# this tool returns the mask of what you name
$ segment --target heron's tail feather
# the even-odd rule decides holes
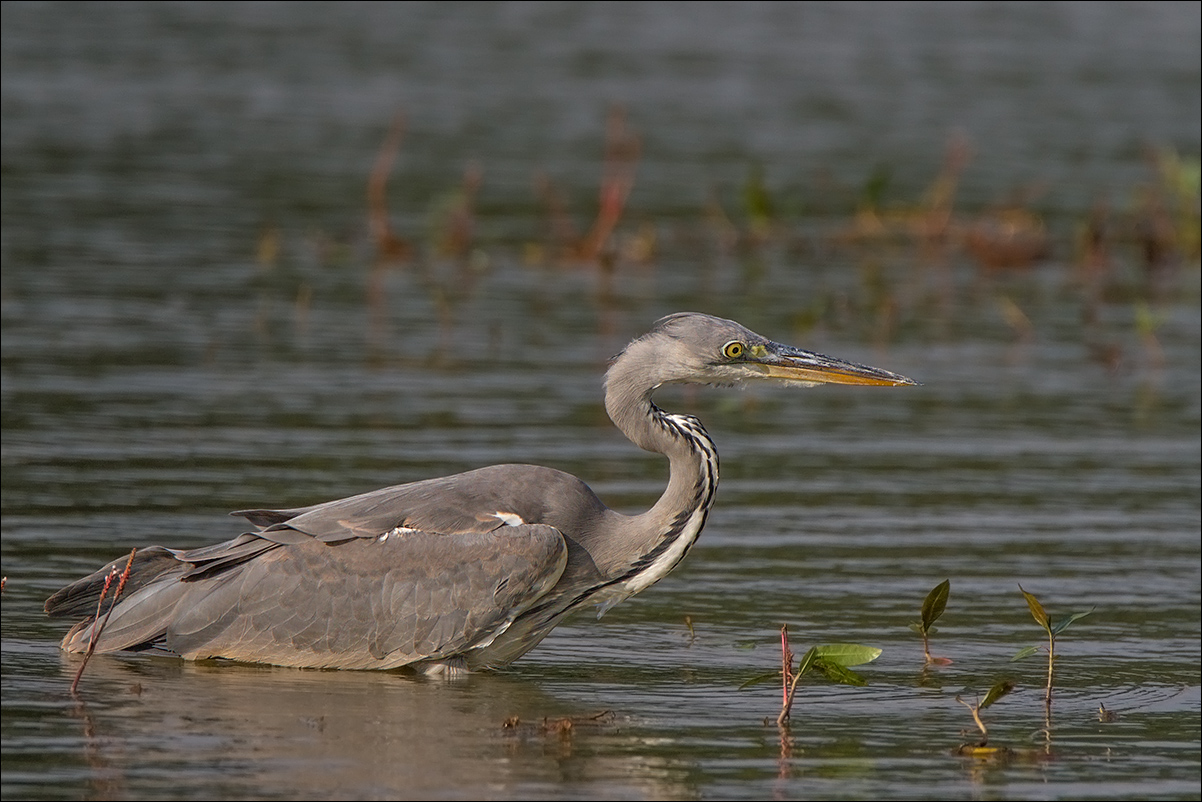
[[[63,638],[62,647],[67,651],[82,652],[87,650],[98,621],[102,623],[95,650],[104,652],[151,646],[154,640],[161,637],[171,613],[183,589],[179,582],[164,580],[177,578],[187,566],[166,549],[155,546],[140,550],[136,553],[120,597],[116,598],[117,582],[114,577],[107,593],[103,593],[106,580],[114,571],[120,575],[128,559],[124,557],[58,591],[45,602],[45,612],[52,617],[83,617]]]
[[[129,558],[123,556],[90,575],[82,578],[56,592],[45,602],[44,611],[52,617],[95,616],[107,578],[115,571],[118,576],[124,569]],[[158,579],[162,574],[181,567],[180,561],[168,550],[156,545],[139,550],[135,555],[122,595],[126,596]],[[115,578],[105,596],[105,612],[109,606],[112,596],[116,589]]]
[[[238,573],[238,567],[255,557],[297,538],[312,539],[307,535],[280,532],[272,536],[246,533],[232,540],[206,547],[182,550],[151,546],[136,552],[125,584],[118,599],[116,578],[125,568],[128,558],[123,557],[60,590],[46,601],[44,611],[52,617],[77,617],[82,619],[63,637],[62,648],[71,652],[85,652],[93,638],[97,638],[95,649],[102,652],[155,649],[174,653],[175,643],[168,643],[168,630],[177,620],[179,603],[191,592],[191,605]],[[103,588],[111,575],[108,593]]]

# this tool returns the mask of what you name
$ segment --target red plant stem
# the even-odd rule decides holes
[[[369,174],[367,196],[370,229],[377,249],[377,255],[387,258],[407,255],[408,246],[404,241],[393,233],[389,221],[386,191],[388,177],[401,146],[405,128],[405,116],[398,112],[394,118],[387,137],[382,144],[375,163]]]
[[[781,628],[782,664],[782,676],[783,680],[782,693],[782,705],[787,705],[791,675],[792,654],[789,646],[787,628],[787,624],[783,624]]]
[[[128,579],[137,550],[135,547],[131,551],[124,569],[119,576],[119,581],[108,610],[103,620],[100,620],[100,610],[105,596],[111,584],[113,577],[117,575],[115,565],[106,577],[98,602],[96,618],[93,623],[89,639],[89,645],[82,662],[71,686],[70,692],[72,696],[77,696],[78,685],[88,662],[94,651],[99,638],[108,622]]]

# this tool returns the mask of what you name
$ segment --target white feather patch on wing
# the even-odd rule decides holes
[[[388,540],[390,536],[395,535],[399,537],[408,534],[418,532],[419,530],[401,526],[397,526],[379,536],[378,539],[379,542],[384,542]]]

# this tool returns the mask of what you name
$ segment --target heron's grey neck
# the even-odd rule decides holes
[[[651,396],[660,383],[654,381],[654,369],[648,371],[647,360],[629,359],[629,349],[612,366],[606,376],[606,409],[614,424],[635,444],[646,450],[663,454],[670,460],[669,484],[654,506],[646,512],[626,519],[624,543],[637,547],[637,556],[625,555],[624,561],[633,568],[646,569],[645,574],[633,584],[632,593],[661,578],[679,562],[698,535],[712,504],[718,480],[718,458],[713,442],[699,421],[692,416],[667,414],[655,406]]]

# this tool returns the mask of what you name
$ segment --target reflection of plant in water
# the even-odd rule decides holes
[[[1046,708],[1051,706],[1054,671],[1056,637],[1073,622],[1090,614],[1092,609],[1071,614],[1053,624],[1044,608],[1035,596],[1022,589],[1020,584],[1020,591],[1026,600],[1032,615],[1048,635],[1048,659],[1047,682],[1044,699]],[[1018,660],[1039,652],[1040,646],[1031,646],[1020,650],[1011,660]]]

